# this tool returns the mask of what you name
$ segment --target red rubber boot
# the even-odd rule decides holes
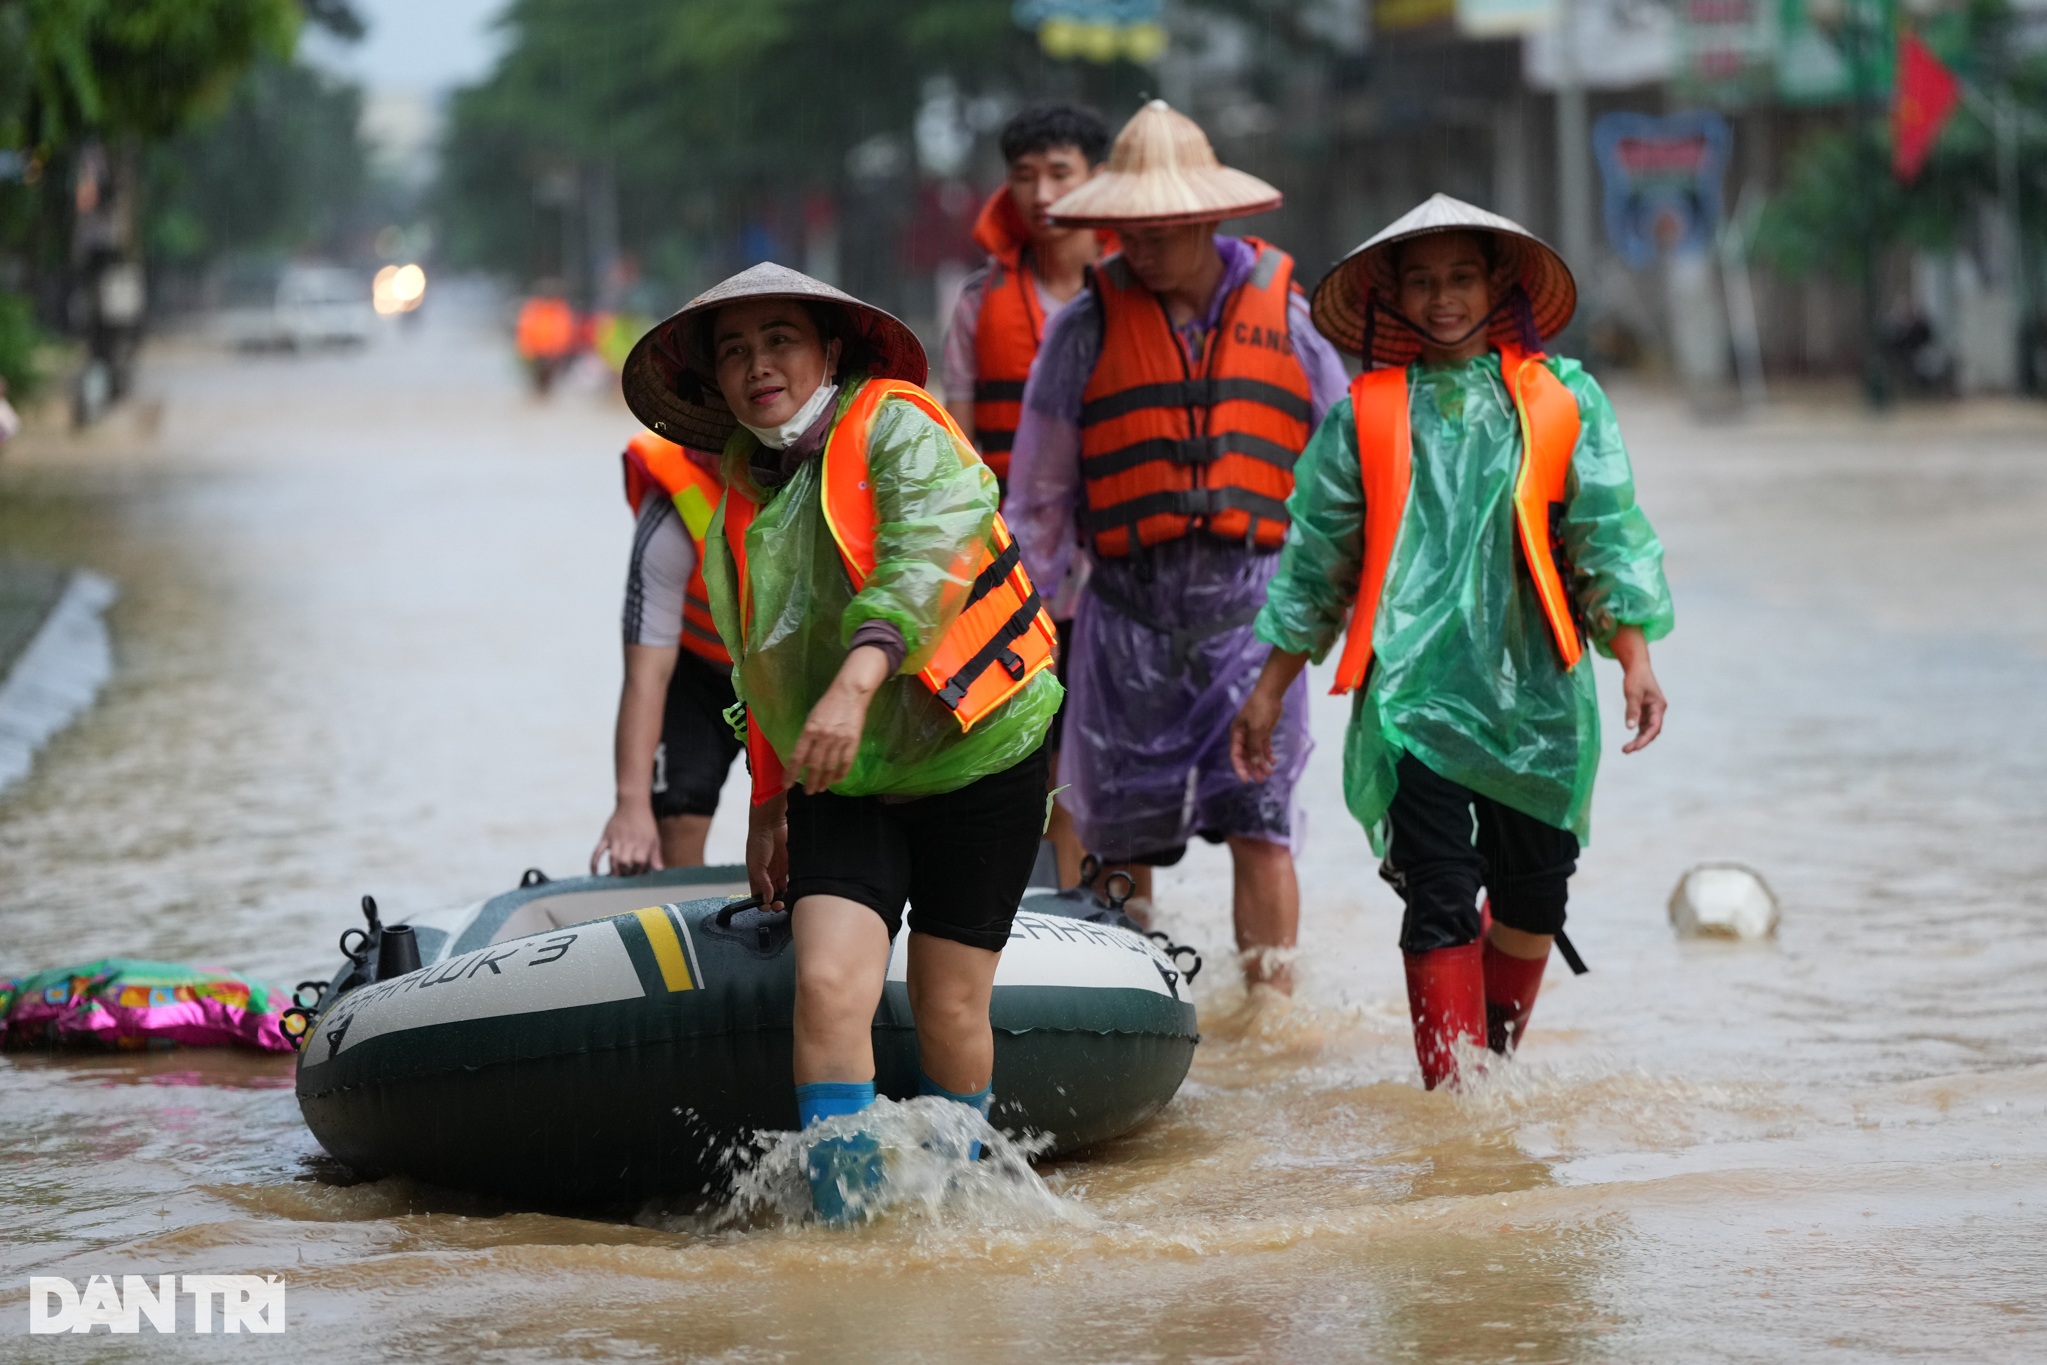
[[[1485,1035],[1486,1012],[1482,945],[1476,941],[1463,945],[1404,955],[1407,987],[1417,1053],[1426,1090],[1456,1082],[1458,1073],[1453,1043],[1460,1040],[1475,1046]]]
[[[1514,1051],[1525,1034],[1548,958],[1530,960],[1516,957],[1503,952],[1487,940],[1483,953],[1483,972],[1488,1047],[1494,1052],[1504,1054]]]

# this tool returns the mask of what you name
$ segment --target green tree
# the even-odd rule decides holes
[[[177,131],[196,113],[223,103],[237,76],[261,54],[289,55],[304,15],[297,0],[0,0],[6,30],[21,44],[15,62],[26,71],[16,106],[0,111],[0,139],[48,154],[86,133],[162,138]]]
[[[547,208],[551,189],[601,172],[617,185],[620,232],[626,246],[652,258],[688,253],[690,240],[729,235],[752,205],[800,203],[806,194],[843,187],[849,151],[876,136],[908,138],[926,78],[947,73],[967,92],[1007,83],[1040,62],[1031,36],[1016,29],[1006,0],[681,0],[513,0],[504,17],[506,52],[492,75],[454,100],[438,198],[448,249],[459,262],[528,277],[557,247],[558,217]]]
[[[194,119],[224,106],[240,75],[260,57],[288,58],[307,13],[341,27],[355,21],[343,0],[201,0],[0,0],[0,150],[10,152],[14,172],[0,184],[0,291],[34,291],[37,280],[59,278],[68,265],[68,160],[86,138],[99,138],[119,147],[140,148],[173,136]],[[34,378],[23,369],[23,345],[0,346],[0,373],[24,388]],[[23,310],[18,302],[0,302],[0,314],[18,320]],[[46,304],[62,292],[43,290]]]
[[[288,251],[312,244],[334,245],[345,229],[344,214],[362,197],[367,177],[367,156],[358,133],[362,102],[360,89],[303,63],[264,58],[242,76],[225,108],[155,148],[150,155],[146,249],[152,260],[168,264],[195,264],[230,252],[256,250]]]
[[[1825,130],[1810,138],[1795,155],[1783,189],[1765,210],[1756,245],[1764,259],[1793,278],[1817,274],[1852,280],[1860,274],[1872,239],[1879,256],[1899,246],[1938,251],[1955,249],[1970,234],[1977,212],[2000,194],[1997,141],[1980,104],[1971,99],[1955,112],[1918,177],[1904,184],[1889,173],[1887,132],[1880,176],[1861,134],[1852,124]],[[2040,172],[2047,166],[2047,57],[2023,52],[2015,41],[2011,12],[2004,0],[1979,0],[1929,41],[1975,91],[2008,93],[2021,112],[2018,154],[2020,215],[2034,259],[2047,244],[2047,183]]]

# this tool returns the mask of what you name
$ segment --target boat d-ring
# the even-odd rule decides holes
[[[1164,931],[1151,930],[1146,932],[1146,937],[1158,945],[1161,951],[1173,962],[1190,985],[1202,970],[1202,960],[1200,953],[1189,945],[1175,944]],[[1183,954],[1192,960],[1191,966],[1182,961]]]
[[[279,1020],[279,1028],[295,1051],[302,1051],[313,1027],[313,1016],[310,1011],[295,1004],[283,1011]]]
[[[1135,880],[1128,872],[1119,870],[1110,873],[1104,880],[1102,889],[1110,910],[1120,913],[1135,891]],[[1122,890],[1116,889],[1120,881]]]
[[[298,983],[291,994],[294,1006],[307,1010],[317,1010],[330,983],[325,981],[310,980]],[[305,999],[305,994],[309,989],[314,993],[311,1000]]]
[[[360,967],[367,963],[375,942],[382,929],[377,904],[373,896],[365,894],[361,899],[361,910],[366,922],[366,927],[354,927],[344,930],[339,940],[339,947],[343,954]],[[349,947],[349,938],[351,934],[361,935],[361,942],[354,948]]]
[[[536,867],[530,867],[522,874],[519,884],[520,889],[529,889],[547,884],[552,880],[542,870]]]

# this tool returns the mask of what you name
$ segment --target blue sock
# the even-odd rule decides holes
[[[975,1110],[986,1120],[992,1109],[992,1082],[974,1094],[962,1094],[950,1091],[939,1085],[920,1069],[918,1092],[919,1096],[938,1096],[966,1106]],[[979,1140],[973,1140],[969,1145],[968,1160],[972,1161],[980,1159],[982,1148]]]
[[[805,1155],[805,1172],[811,1188],[813,1208],[824,1222],[838,1224],[850,1221],[856,1211],[849,1207],[849,1195],[865,1194],[882,1184],[884,1170],[878,1143],[867,1133],[818,1139]],[[875,1086],[870,1082],[818,1082],[795,1087],[801,1126],[806,1129],[823,1119],[856,1114],[874,1104]]]
[[[818,1082],[796,1086],[796,1095],[799,1111],[799,1128],[807,1128],[821,1119],[858,1113],[872,1105],[876,1097],[875,1084],[869,1082]]]

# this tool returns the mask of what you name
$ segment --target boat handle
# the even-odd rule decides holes
[[[739,913],[746,910],[763,908],[761,897],[755,895],[727,903],[716,913],[714,922],[718,928],[729,928],[733,919]]]

